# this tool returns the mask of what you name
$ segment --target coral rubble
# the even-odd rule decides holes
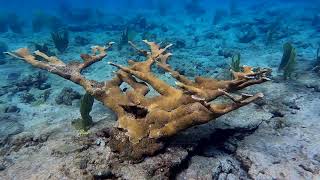
[[[13,83],[6,86],[0,88],[0,96],[7,94],[11,94],[12,95],[21,92],[30,92],[34,87],[34,89],[43,90],[47,90],[52,86],[48,83],[47,82],[48,76],[44,73],[40,71],[35,73],[33,74],[35,75],[29,75],[19,79],[19,78],[21,74],[19,73],[13,72],[15,73],[10,73],[7,78],[8,82],[9,81]]]
[[[92,54],[81,54],[82,62],[75,62],[65,63],[56,57],[49,56],[36,50],[35,54],[44,58],[44,61],[40,61],[30,54],[28,48],[23,48],[13,52],[7,52],[8,55],[21,59],[38,68],[43,69],[60,76],[81,86],[92,96],[116,113],[118,120],[116,125],[113,129],[111,135],[111,139],[109,144],[113,151],[119,152],[121,156],[133,160],[139,160],[146,155],[152,155],[164,147],[165,138],[173,136],[182,131],[193,126],[206,123],[214,119],[237,109],[263,97],[263,93],[258,93],[254,95],[245,94],[237,95],[230,94],[252,85],[263,83],[269,80],[266,76],[269,70],[261,69],[254,72],[251,67],[243,67],[244,70],[239,72],[232,72],[234,76],[234,80],[220,80],[202,77],[197,77],[193,80],[189,79],[178,72],[172,69],[168,63],[171,53],[166,52],[172,44],[162,47],[156,43],[143,40],[150,47],[150,51],[140,49],[130,41],[130,43],[140,55],[146,56],[146,60],[137,62],[132,60],[128,61],[129,66],[123,66],[110,62],[109,64],[117,68],[115,75],[110,81],[100,82],[88,79],[80,73],[86,68],[95,63],[100,61],[107,56],[107,50],[114,44],[109,42],[108,46],[92,46]],[[171,85],[158,78],[151,70],[151,65],[157,65],[157,67],[165,71],[177,80],[176,86]],[[159,94],[149,98],[147,95],[151,87]],[[119,87],[124,83],[128,84],[131,88],[124,90]],[[225,97],[223,103],[219,97]]]
[[[67,87],[69,88],[63,88],[62,90],[56,98],[55,100],[58,105],[63,104],[69,106],[73,105],[72,104],[72,101],[76,99],[80,99],[81,97],[80,93],[79,93],[71,88]]]

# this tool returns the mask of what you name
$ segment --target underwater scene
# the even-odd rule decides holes
[[[320,0],[314,0],[242,0],[59,0],[0,0],[0,180],[95,180],[116,179],[139,180],[147,179],[208,180],[245,180],[249,179],[266,180],[320,180]]]

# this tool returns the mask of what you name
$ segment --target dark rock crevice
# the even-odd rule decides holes
[[[220,165],[216,166],[213,174],[212,175],[213,180],[218,178],[222,172],[224,175],[228,175],[228,172],[232,173],[236,167],[241,167],[238,171],[242,178],[243,177],[250,178],[248,174],[248,168],[245,168],[241,162],[237,160],[235,152],[237,148],[237,143],[246,137],[254,133],[259,127],[259,126],[263,121],[252,129],[217,129],[210,135],[205,138],[201,139],[189,152],[186,158],[177,166],[171,170],[170,179],[178,179],[179,175],[188,169],[191,165],[193,157],[202,157],[210,159],[210,158],[215,157],[224,156],[229,158],[233,160],[223,159],[224,162],[218,160]],[[226,170],[223,168],[224,164],[222,163],[227,163],[231,167]],[[212,148],[213,152],[212,153],[208,152],[208,148]]]

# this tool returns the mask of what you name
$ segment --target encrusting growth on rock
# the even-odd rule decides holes
[[[201,77],[197,77],[193,80],[189,79],[171,68],[168,61],[172,54],[166,52],[171,44],[163,48],[158,44],[144,40],[145,43],[150,47],[150,51],[140,49],[131,42],[129,42],[139,54],[145,56],[146,60],[141,62],[137,62],[132,60],[128,60],[128,66],[123,66],[112,62],[108,63],[118,68],[113,79],[103,82],[99,82],[86,79],[81,73],[82,70],[103,59],[107,54],[107,50],[111,47],[113,43],[109,43],[108,47],[93,46],[93,55],[85,54],[81,55],[83,63],[75,62],[66,64],[55,57],[49,57],[38,51],[35,52],[36,55],[43,57],[45,61],[39,61],[25,49],[20,49],[15,52],[6,52],[11,56],[22,59],[36,67],[49,71],[82,86],[86,91],[106,106],[110,108],[116,113],[118,120],[112,132],[111,139],[109,144],[112,149],[127,159],[138,160],[147,155],[152,155],[163,147],[164,138],[172,136],[190,127],[206,123],[218,117],[237,109],[263,97],[262,93],[251,95],[245,94],[235,97],[229,93],[231,93],[249,86],[262,83],[269,80],[266,76],[268,70],[261,69],[255,73],[251,67],[244,67],[242,72],[232,72],[234,76],[234,80],[218,80],[210,78]],[[151,66],[154,64],[168,73],[177,80],[176,86],[168,84],[156,76],[151,70]],[[160,94],[152,97],[146,96],[149,91],[149,85]],[[224,103],[220,101],[216,103],[213,101],[222,96],[232,100]],[[128,84],[131,88],[123,91],[119,86],[124,83]]]

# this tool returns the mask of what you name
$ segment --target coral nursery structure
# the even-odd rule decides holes
[[[268,70],[262,69],[255,71],[250,67],[246,66],[241,72],[232,72],[234,76],[234,80],[218,80],[210,78],[201,77],[197,77],[193,80],[189,79],[178,72],[172,69],[168,63],[171,53],[166,52],[171,45],[162,48],[158,44],[144,40],[144,42],[150,47],[150,51],[139,49],[137,46],[130,42],[134,49],[141,55],[145,56],[147,60],[136,62],[129,59],[127,67],[110,62],[109,64],[115,66],[118,70],[112,79],[104,82],[99,82],[87,79],[80,73],[86,68],[95,63],[100,61],[107,56],[107,50],[111,47],[113,43],[109,43],[107,47],[95,46],[92,47],[93,54],[81,54],[82,62],[72,62],[67,64],[56,57],[50,57],[38,50],[33,54],[43,58],[43,62],[37,59],[32,55],[26,47],[13,52],[6,52],[12,56],[21,59],[38,68],[43,69],[60,76],[81,86],[91,95],[96,99],[115,112],[118,119],[116,124],[111,133],[111,139],[109,143],[112,150],[117,152],[126,159],[138,160],[147,155],[152,155],[164,147],[166,141],[165,138],[173,136],[181,131],[193,126],[206,123],[216,118],[248,104],[262,97],[263,93],[258,93],[254,95],[244,94],[237,96],[229,94],[255,84],[259,84],[269,80],[266,76]],[[169,74],[178,81],[175,86],[168,84],[156,76],[151,70],[152,65],[155,65]],[[153,96],[146,96],[150,89],[151,86],[158,94]],[[128,84],[131,88],[124,90],[119,87],[124,83]],[[217,100],[220,97],[226,97],[225,101]]]

